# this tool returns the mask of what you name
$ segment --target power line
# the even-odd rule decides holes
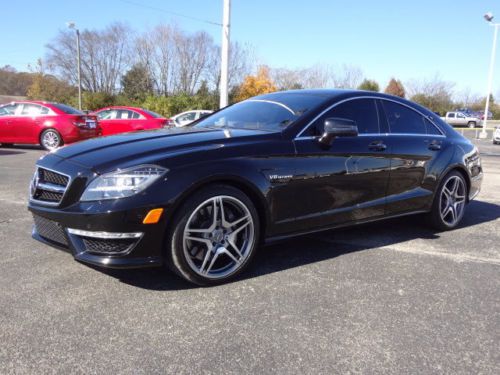
[[[203,19],[186,15],[172,11],[170,11],[152,6],[142,4],[127,0],[118,0],[121,1],[121,2],[140,7],[146,8],[157,11],[174,15],[178,17],[189,19],[196,21],[205,23],[218,26],[222,26],[222,24],[208,20]]]

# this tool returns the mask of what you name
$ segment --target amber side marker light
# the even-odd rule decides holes
[[[163,212],[163,208],[156,208],[158,209],[153,209],[149,211],[145,218],[143,220],[143,224],[154,224],[158,223]]]

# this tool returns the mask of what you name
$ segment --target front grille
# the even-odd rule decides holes
[[[62,193],[58,193],[46,191],[44,190],[38,189],[37,193],[36,193],[34,198],[38,200],[53,202],[57,203],[61,201],[63,195]]]
[[[68,176],[43,168],[39,167],[36,172],[31,185],[31,191],[32,199],[37,201],[44,202],[48,204],[57,205],[62,201],[65,192],[68,187],[70,180]]]
[[[44,182],[52,183],[61,186],[66,187],[68,183],[69,179],[67,176],[48,170],[47,169],[39,168],[40,179]]]
[[[111,255],[117,255],[126,253],[130,251],[135,245],[138,242],[137,239],[100,239],[85,237],[81,237],[86,251],[92,253]]]
[[[67,239],[64,230],[60,224],[56,222],[34,214],[33,216],[34,220],[35,228],[36,232],[43,238],[50,241],[55,242],[61,245],[68,246]]]

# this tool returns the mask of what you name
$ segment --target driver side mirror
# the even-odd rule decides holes
[[[319,143],[329,147],[333,142],[336,137],[350,137],[358,135],[358,129],[355,121],[347,119],[339,118],[326,118],[324,124],[324,131],[323,135],[319,139]]]

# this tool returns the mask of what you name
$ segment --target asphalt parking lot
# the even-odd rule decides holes
[[[477,141],[482,151],[485,174],[482,193],[467,209],[465,219],[458,230],[441,233],[428,229],[419,217],[411,217],[303,237],[261,249],[249,271],[240,279],[230,284],[211,288],[194,287],[161,270],[102,271],[75,262],[69,254],[46,246],[31,239],[31,217],[26,209],[28,185],[36,159],[44,153],[36,148],[21,147],[8,149],[0,148],[0,270],[0,373],[287,373],[327,374],[336,373],[400,373],[499,374],[500,367],[500,146],[493,146],[490,141]]]

